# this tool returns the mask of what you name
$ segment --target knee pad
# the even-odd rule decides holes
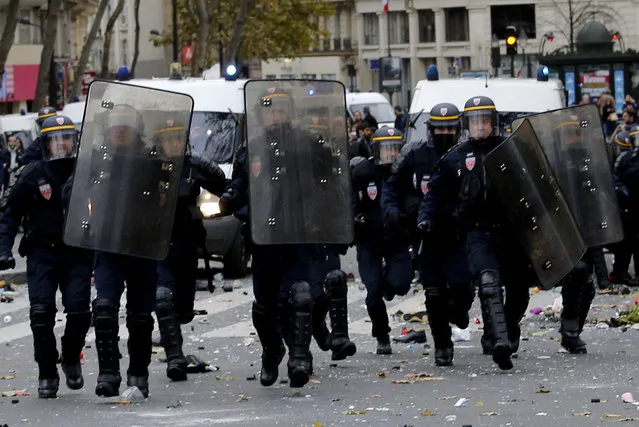
[[[92,310],[94,314],[117,314],[119,310],[119,304],[115,303],[109,299],[103,298],[96,298],[92,303]]]
[[[337,269],[331,271],[326,275],[325,280],[325,288],[326,292],[330,297],[335,298],[344,298],[347,294],[347,278],[346,274],[342,271]]]
[[[55,322],[55,317],[56,309],[55,305],[47,304],[35,304],[30,306],[30,320],[32,326],[52,326]]]
[[[593,283],[592,277],[589,277],[587,281],[583,290],[582,297],[582,301],[588,301],[590,304],[596,295],[596,291],[594,281]]]
[[[157,288],[156,293],[156,303],[155,307],[156,311],[161,315],[168,311],[172,311],[174,304],[173,305],[174,296],[173,292],[168,288],[162,286]]]
[[[571,273],[574,279],[578,281],[585,281],[589,279],[590,273],[590,269],[588,265],[584,260],[580,260],[574,267]]]
[[[292,307],[296,310],[310,311],[312,307],[313,302],[310,285],[306,282],[296,282],[292,284],[289,293],[289,302]]]
[[[126,321],[126,325],[128,329],[142,330],[150,333],[153,329],[154,325],[154,320],[150,313],[142,313],[127,311]]]
[[[500,281],[498,272],[491,270],[485,270],[480,274],[479,283],[479,296],[482,298],[489,298],[498,296],[501,289]]]

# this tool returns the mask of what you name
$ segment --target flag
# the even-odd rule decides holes
[[[389,0],[382,0],[383,10],[383,11],[386,15],[389,11]]]

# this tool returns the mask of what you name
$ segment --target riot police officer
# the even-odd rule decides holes
[[[192,322],[198,257],[197,248],[206,237],[201,215],[196,206],[201,187],[220,197],[226,187],[226,179],[223,171],[215,164],[187,149],[178,191],[178,200],[171,238],[169,257],[158,263],[158,278],[155,309],[161,336],[161,342],[165,350],[167,362],[166,376],[174,381],[182,381],[187,379],[187,362],[182,350],[183,340],[180,325]],[[155,131],[155,146],[159,148],[163,158],[170,160],[184,156],[184,142],[186,138],[186,126],[169,118],[164,127]]]
[[[43,154],[42,149],[43,151],[42,143],[40,135],[27,147],[24,155],[21,160],[22,165],[26,165],[31,162],[39,160],[42,158]],[[58,114],[55,108],[49,106],[45,106],[39,110],[37,119],[36,120],[37,129],[41,130],[44,120],[51,117],[54,117]]]
[[[127,286],[127,306],[126,323],[129,333],[127,345],[129,356],[129,366],[127,372],[127,386],[138,386],[144,396],[148,398],[148,366],[151,360],[152,334],[154,322],[151,314],[155,308],[155,301],[157,281],[157,262],[153,260],[111,252],[95,251],[94,279],[97,296],[93,303],[93,322],[95,330],[99,369],[95,393],[102,397],[118,396],[121,382],[118,341],[118,315],[121,296]],[[128,211],[135,209],[141,212],[154,212],[159,219],[162,215],[163,201],[167,196],[158,191],[164,188],[172,169],[166,161],[152,160],[158,156],[156,149],[147,147],[142,139],[144,127],[141,114],[133,107],[125,104],[119,104],[106,112],[104,117],[106,132],[104,140],[92,153],[88,186],[96,194],[91,201],[92,216],[107,215],[106,205],[118,202]],[[119,241],[119,248],[124,248],[128,254],[142,251],[158,233],[156,219],[142,216],[134,216],[132,211],[126,218],[103,218],[95,223],[103,224],[103,228],[95,239],[104,247],[115,240]],[[137,230],[135,235],[114,236],[108,231],[119,228],[123,222],[136,224],[126,228]],[[129,191],[122,192],[121,179],[126,179]]]
[[[39,384],[38,393],[40,398],[55,398],[59,387],[59,377],[56,365],[59,357],[54,333],[56,306],[56,290],[60,289],[66,317],[66,326],[61,341],[62,369],[66,377],[66,385],[73,390],[82,389],[84,382],[80,362],[80,356],[91,321],[90,306],[90,293],[92,269],[92,252],[63,244],[64,215],[69,202],[62,197],[62,186],[72,174],[77,153],[77,138],[73,122],[65,116],[51,116],[43,120],[41,124],[43,159],[34,162],[24,168],[8,199],[6,209],[0,220],[0,269],[8,269],[16,267],[11,250],[22,219],[26,218],[28,231],[21,240],[19,254],[27,257],[27,269],[30,310],[30,320],[34,344],[34,356],[39,368]]]
[[[392,354],[389,336],[390,330],[388,316],[384,299],[391,300],[397,295],[407,295],[413,276],[412,262],[409,251],[408,225],[406,220],[399,215],[391,221],[384,222],[380,200],[383,184],[391,172],[391,166],[403,146],[403,136],[396,128],[382,127],[373,134],[371,145],[372,158],[354,157],[351,161],[351,173],[355,221],[355,240],[359,273],[362,281],[367,288],[366,305],[372,324],[372,336],[377,339],[377,354]]]
[[[311,371],[311,361],[309,347],[312,335],[311,321],[313,306],[311,287],[314,249],[311,245],[299,244],[256,244],[262,239],[268,242],[277,230],[266,228],[257,230],[252,226],[252,274],[255,300],[252,307],[252,319],[263,349],[260,381],[263,386],[271,386],[277,381],[279,365],[286,354],[282,334],[288,335],[286,341],[289,346],[288,374],[290,387],[301,387],[308,382]],[[241,146],[235,159],[232,181],[220,200],[220,207],[223,214],[235,213],[238,217],[249,219],[248,212],[250,204],[251,222],[258,211],[276,210],[278,204],[291,203],[291,200],[278,200],[272,199],[260,201],[248,200],[254,193],[295,198],[295,191],[284,174],[298,174],[296,150],[311,146],[311,136],[293,126],[292,119],[295,110],[291,94],[279,87],[271,87],[262,92],[253,108],[257,120],[265,133]],[[291,238],[305,231],[304,218],[285,217],[281,220],[286,225],[285,229]],[[280,289],[286,289],[286,301],[279,301]],[[247,144],[251,144],[259,154],[250,154]],[[286,186],[278,188],[276,193],[270,189],[275,185]],[[278,176],[278,182],[273,182],[272,176]],[[256,238],[255,231],[263,234]],[[249,192],[249,179],[252,187]]]
[[[428,191],[420,206],[418,227],[427,233],[436,232],[446,225],[448,214],[452,209],[462,230],[466,235],[466,250],[470,273],[479,286],[479,294],[485,326],[482,344],[485,353],[492,353],[493,360],[504,370],[512,369],[511,355],[518,349],[520,334],[519,323],[525,313],[529,298],[526,273],[528,264],[523,251],[518,248],[515,240],[505,227],[506,222],[499,209],[499,201],[492,199],[487,187],[482,158],[503,141],[499,134],[498,114],[494,102],[486,96],[475,96],[465,103],[463,117],[463,126],[469,138],[455,146],[440,160],[428,185]],[[503,285],[507,286],[507,300],[504,308]]]
[[[463,239],[453,221],[453,211],[445,215],[451,220],[446,223],[442,222],[437,231],[424,236],[420,258],[420,278],[425,290],[427,312],[435,346],[435,362],[439,367],[452,365],[453,353],[450,322],[463,329],[467,327],[469,322],[468,314],[474,298],[474,289],[467,264]],[[426,139],[405,145],[396,161],[393,165],[391,175],[383,187],[381,200],[386,222],[395,222],[404,215],[416,225],[419,205],[428,190],[428,185],[437,162],[457,141],[461,128],[460,112],[455,105],[448,103],[439,103],[431,109],[428,121],[428,134]]]

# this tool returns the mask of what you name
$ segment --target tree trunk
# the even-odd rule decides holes
[[[48,4],[47,13],[45,34],[39,67],[36,92],[35,97],[33,102],[34,110],[37,110],[43,107],[49,90],[49,79],[51,72],[51,64],[54,58],[55,43],[57,34],[58,18],[61,8],[62,0],[49,0]],[[50,103],[55,100],[49,100]]]
[[[569,13],[569,17],[570,21],[569,23],[570,41],[569,39],[570,47],[570,53],[574,53],[574,35],[575,19],[574,15],[573,10],[572,0],[568,0]]]
[[[133,78],[135,77],[135,70],[137,65],[139,54],[140,30],[139,20],[139,16],[140,0],[135,0],[134,7],[135,32],[134,53],[130,71],[130,77]]]
[[[90,30],[86,37],[82,51],[77,65],[71,93],[74,95],[80,95],[81,85],[83,81],[83,76],[88,62],[92,47],[101,24],[101,22],[109,2],[109,0],[101,0],[99,4]]]
[[[20,0],[10,0],[8,7],[6,10],[6,25],[2,33],[0,40],[0,89],[2,86],[2,81],[6,62],[9,52],[14,41],[15,31],[17,26]]]
[[[204,68],[209,47],[208,38],[209,40],[210,26],[210,18],[209,20],[210,13],[207,12],[207,7],[206,0],[196,0],[197,17],[199,18],[198,35],[198,42],[196,47],[197,55],[194,54],[193,63],[194,74],[201,74]],[[219,7],[215,4],[209,8],[211,10],[215,10]],[[213,3],[220,3],[217,1]]]
[[[112,35],[114,27],[124,7],[124,0],[118,0],[117,6],[112,14],[109,19],[104,33],[104,40],[101,64],[101,72],[100,74],[101,78],[107,78],[109,71],[109,62],[111,42]]]
[[[238,15],[236,19],[235,28],[232,36],[227,47],[224,51],[228,62],[235,62],[243,39],[243,31],[250,11],[256,6],[258,0],[241,0],[240,10],[238,11]]]

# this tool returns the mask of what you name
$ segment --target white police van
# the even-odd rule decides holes
[[[207,158],[217,163],[224,172],[227,178],[231,179],[233,159],[236,147],[244,139],[244,87],[246,80],[190,78],[178,80],[164,78],[127,80],[122,83],[188,94],[194,99],[194,111],[191,124],[189,142],[193,151],[198,152],[207,147]],[[219,198],[203,189],[197,202],[203,217],[207,235],[206,248],[211,257],[222,261],[224,278],[238,278],[247,275],[250,255],[245,244],[244,223],[233,216],[220,217]]]
[[[6,149],[9,136],[16,136],[22,141],[23,147],[25,150],[39,134],[39,130],[36,125],[37,113],[27,113],[23,114],[9,114],[0,116],[0,149],[2,150]]]
[[[379,127],[385,126],[394,127],[395,120],[395,116],[393,107],[387,99],[382,94],[374,92],[350,92],[346,94],[347,113],[352,120],[356,111],[359,111],[362,117],[364,116],[363,111],[364,107],[369,107],[370,113],[377,121]]]
[[[407,131],[406,142],[413,142],[425,139],[427,134],[426,123],[430,111],[437,103],[448,102],[454,104],[461,112],[467,100],[474,96],[488,96],[493,100],[499,113],[500,125],[504,133],[509,133],[512,121],[519,117],[527,115],[566,107],[566,99],[563,85],[560,80],[548,78],[548,68],[544,66],[539,67],[536,79],[502,78],[495,78],[481,77],[454,79],[439,79],[435,65],[428,68],[427,80],[419,81],[415,89],[409,113],[409,119],[415,127],[409,127]]]

